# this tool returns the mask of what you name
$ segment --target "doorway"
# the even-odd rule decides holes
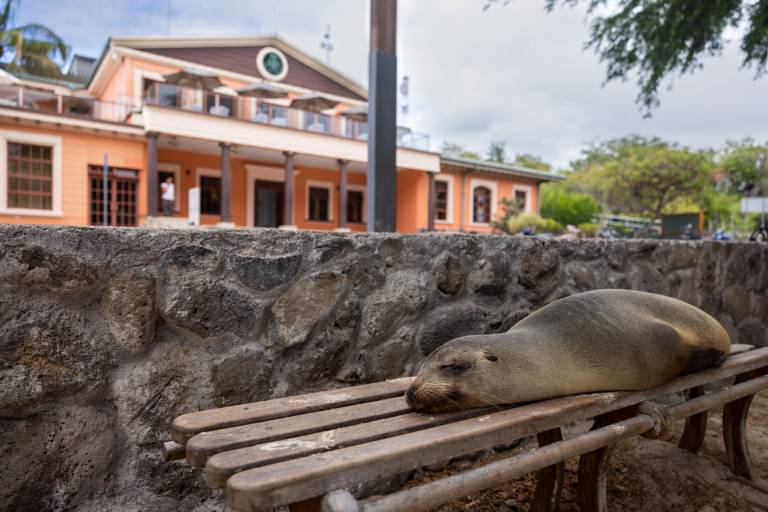
[[[259,227],[278,227],[283,224],[283,213],[284,185],[280,182],[262,181],[254,180],[254,196],[255,200],[254,217],[254,226]]]

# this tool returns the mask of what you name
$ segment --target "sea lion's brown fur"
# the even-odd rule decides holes
[[[405,398],[413,408],[432,412],[499,404],[511,404],[587,392],[649,389],[664,383],[679,375],[720,364],[730,349],[730,339],[723,327],[707,313],[680,300],[649,293],[625,290],[599,290],[578,294],[553,302],[525,318],[505,333],[461,337],[448,342],[429,355]]]

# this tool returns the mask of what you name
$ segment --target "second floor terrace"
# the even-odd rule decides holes
[[[315,102],[317,108],[295,108],[288,99],[269,99],[239,95],[234,90],[212,91],[148,80],[145,84],[143,96],[119,103],[98,100],[85,96],[62,94],[45,89],[16,84],[0,84],[0,108],[7,107],[41,113],[77,117],[92,120],[135,125],[141,124],[141,115],[146,105],[241,121],[364,141],[367,140],[367,114],[364,107],[356,107],[330,115],[330,109],[321,109],[323,101]],[[397,146],[429,152],[429,136],[403,127],[397,127]]]

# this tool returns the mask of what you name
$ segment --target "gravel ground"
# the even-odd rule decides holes
[[[768,512],[768,484],[761,490],[738,481],[727,468],[721,433],[721,415],[714,411],[710,416],[705,444],[700,454],[694,455],[678,449],[676,445],[683,428],[682,421],[675,424],[674,437],[668,441],[655,441],[636,438],[619,443],[611,458],[608,479],[608,501],[610,510],[633,512],[713,512],[717,511],[738,512]],[[434,510],[441,512],[508,512],[528,510],[535,483],[533,474],[446,505]],[[753,462],[759,475],[764,481],[768,480],[768,392],[762,392],[755,397],[750,412],[748,431]],[[575,493],[577,460],[566,461],[566,482],[559,511],[579,511]],[[421,481],[440,478],[469,465],[466,461],[442,471],[426,473]],[[530,441],[513,450],[490,458],[499,458],[532,447]]]

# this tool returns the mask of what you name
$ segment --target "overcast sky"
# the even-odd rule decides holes
[[[728,46],[723,56],[706,61],[703,71],[675,79],[671,90],[664,90],[652,119],[645,119],[635,103],[637,88],[634,83],[612,83],[603,87],[604,68],[591,51],[582,50],[589,31],[582,7],[545,13],[542,0],[512,0],[506,7],[498,6],[483,13],[483,0],[399,0],[398,42],[399,74],[410,76],[410,115],[400,122],[431,135],[433,151],[446,139],[484,154],[490,140],[507,141],[508,153],[532,153],[560,167],[575,159],[588,142],[635,133],[658,136],[696,148],[719,147],[727,140],[750,136],[762,141],[768,140],[768,78],[753,81],[753,71],[740,69],[740,57],[735,44]],[[16,23],[41,22],[59,33],[79,53],[98,57],[109,35],[235,35],[276,33],[316,57],[324,58],[319,45],[326,26],[330,25],[334,49],[331,55],[331,65],[365,86],[367,79],[368,26],[368,0],[165,0],[21,0]]]

